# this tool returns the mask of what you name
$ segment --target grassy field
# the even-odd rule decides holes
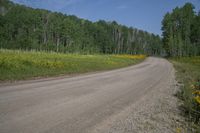
[[[123,67],[135,64],[145,59],[145,55],[130,56],[132,55],[88,55],[70,54],[52,53],[40,52],[36,52],[32,51],[32,52],[8,50],[0,50],[0,81],[12,80],[16,80],[27,79],[37,77],[45,77],[58,75],[63,74],[67,74],[82,73],[94,71],[107,70]]]
[[[175,58],[171,59],[172,63],[174,64],[175,68],[177,71],[177,81],[178,79],[179,83],[183,85],[181,88],[181,90],[178,94],[179,98],[181,98],[183,101],[183,106],[184,112],[192,124],[190,125],[194,126],[198,126],[196,127],[199,128],[200,120],[200,57],[184,57],[182,58]]]

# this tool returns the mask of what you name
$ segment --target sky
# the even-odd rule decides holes
[[[112,21],[116,21],[120,24],[140,29],[156,34],[160,35],[162,34],[161,27],[161,22],[165,13],[170,11],[177,6],[183,6],[187,2],[192,3],[195,7],[196,12],[200,11],[200,0],[12,0],[13,2],[26,5],[35,8],[40,8],[49,10],[54,11],[61,12],[68,15],[75,15],[81,18],[87,19],[94,22],[100,20]]]

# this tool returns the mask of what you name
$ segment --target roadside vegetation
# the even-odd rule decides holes
[[[177,71],[177,79],[180,83],[181,87],[180,86],[180,91],[178,94],[179,98],[183,100],[183,108],[184,116],[190,120],[188,127],[189,132],[196,132],[192,129],[196,129],[200,132],[199,128],[200,110],[200,35],[200,12],[196,12],[194,9],[196,8],[191,3],[187,3],[183,6],[174,8],[171,12],[166,13],[162,21],[163,41],[163,46],[165,50],[166,55],[171,58],[173,64]]]
[[[183,111],[187,117],[191,124],[189,127],[193,128],[191,129],[197,129],[200,133],[200,56],[196,57],[187,57],[175,58],[171,58],[171,62],[173,63],[175,68],[177,71],[177,79],[181,87],[179,88],[181,89],[179,93],[177,94],[180,99],[183,100]]]
[[[56,75],[63,74],[69,74],[82,73],[94,71],[105,70],[113,69],[127,66],[135,64],[145,59],[145,55],[91,55],[69,54],[64,54],[52,52],[53,53],[41,52],[32,51],[26,52],[28,51],[12,50],[2,50],[4,49],[0,50],[0,79],[1,81],[10,80],[17,80],[30,78],[37,77],[43,77]]]

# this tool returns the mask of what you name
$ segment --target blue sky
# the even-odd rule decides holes
[[[170,11],[177,6],[181,6],[185,4],[187,2],[191,2],[196,7],[196,11],[200,11],[200,0],[12,0],[12,1],[36,8],[40,8],[47,9],[52,11],[56,11],[61,12],[66,14],[75,15],[81,18],[84,18],[93,21],[97,21],[101,19],[108,21],[112,21],[114,20],[121,24],[128,26],[132,26],[132,27],[140,29],[145,30],[152,33],[161,35],[162,31],[161,30],[161,22],[165,13],[169,11]]]

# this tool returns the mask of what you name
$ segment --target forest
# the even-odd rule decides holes
[[[163,38],[163,45],[167,54],[168,55],[174,57],[179,56],[177,57],[188,56],[195,56],[200,55],[200,11],[197,15],[194,10],[195,6],[190,3],[186,3],[183,7],[176,7],[171,13],[167,13],[164,17],[164,18],[162,22]]]
[[[166,13],[162,22],[162,37],[142,30],[118,24],[116,21],[108,22],[101,20],[94,22],[88,21],[90,20],[81,19],[73,15],[68,15],[41,9],[35,9],[14,3],[7,0],[0,0],[0,48],[11,49],[33,50],[42,51],[52,51],[66,53],[77,53],[90,54],[94,53],[113,54],[138,54],[155,55],[170,56],[174,57],[179,56],[193,56],[200,55],[200,13],[196,13],[194,5],[187,3],[182,7],[177,7],[171,12]]]
[[[0,47],[8,49],[17,49],[30,50],[34,49],[40,51],[53,51],[67,53],[81,53],[90,54],[94,53],[119,54],[138,54],[159,55],[163,51],[162,48],[161,38],[157,35],[141,30],[134,28],[121,25],[114,21],[112,22],[108,22],[101,20],[97,22],[93,22],[83,19],[78,18],[75,16],[39,9],[34,9],[20,5],[14,3],[7,0],[1,0],[0,7]]]

